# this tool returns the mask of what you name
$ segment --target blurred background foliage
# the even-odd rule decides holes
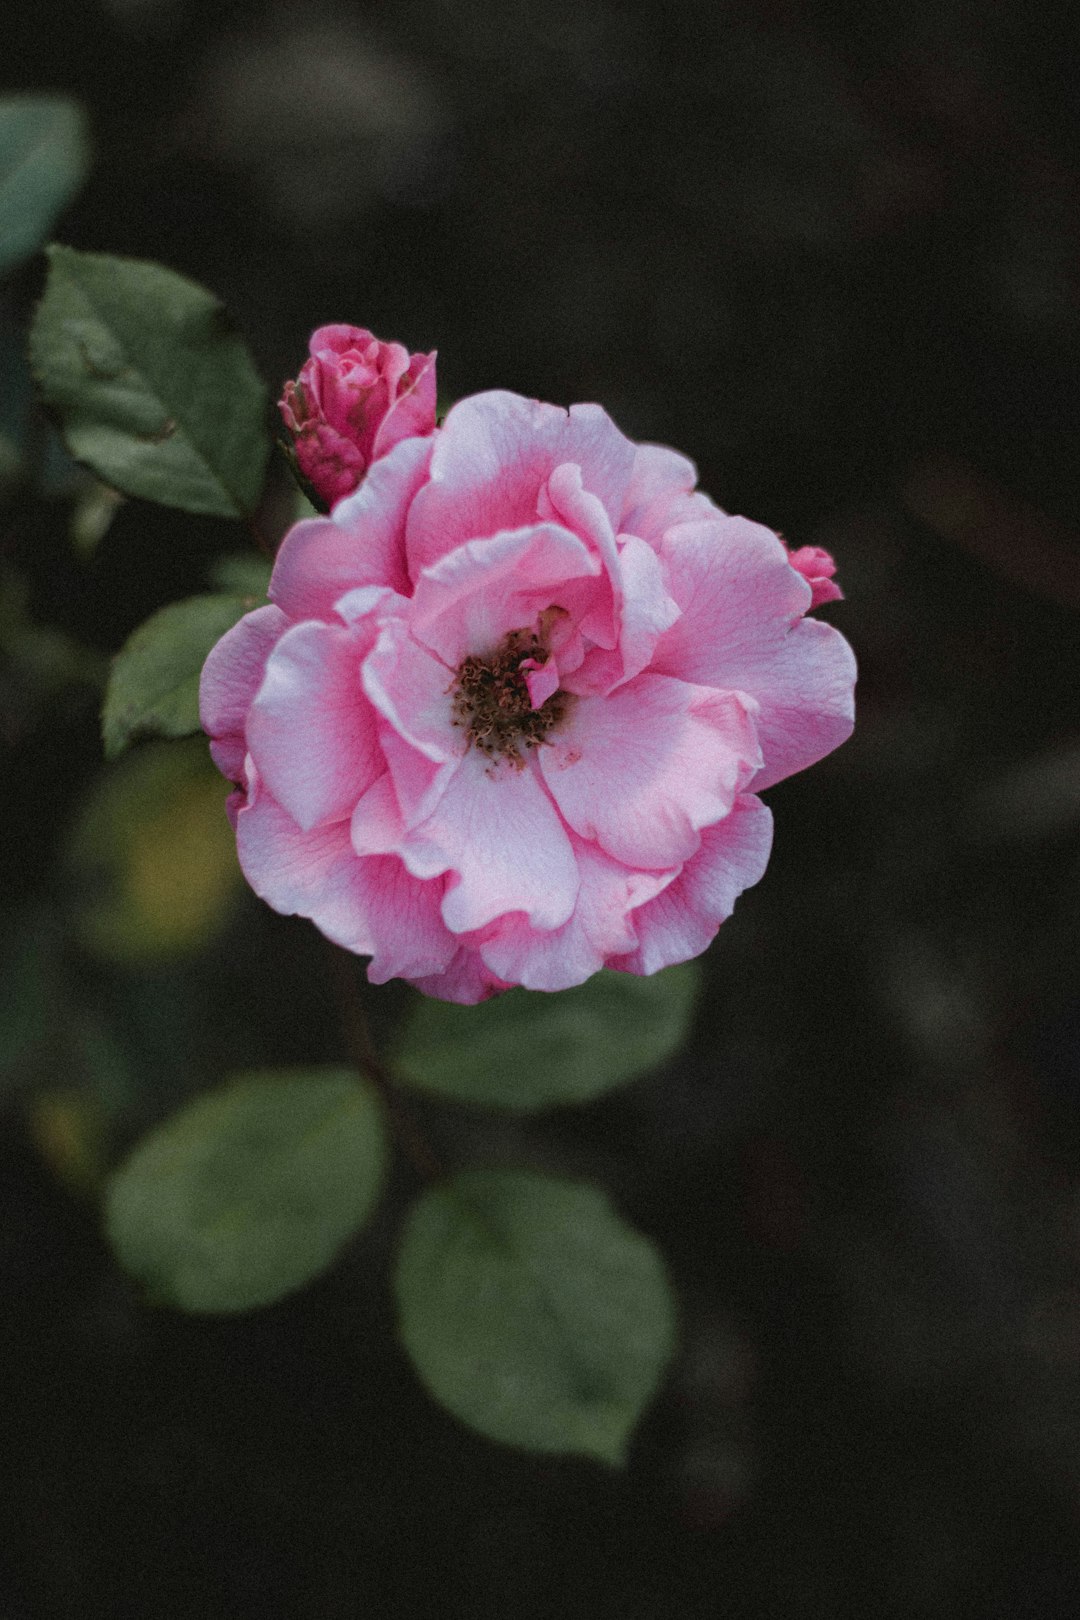
[[[979,1620],[1073,1616],[1080,1575],[1080,850],[1079,152],[1075,8],[915,0],[894,13],[800,0],[533,0],[211,5],[208,0],[43,0],[0,21],[4,90],[68,92],[86,108],[94,158],[56,233],[76,247],[157,259],[213,288],[236,316],[271,387],[297,370],[313,325],[345,319],[439,355],[445,398],[496,385],[559,401],[599,398],[628,432],[687,450],[717,501],[836,554],[848,601],[829,611],[861,656],[860,728],[840,754],[768,795],[778,820],[774,861],[710,952],[691,1042],[635,1083],[578,1109],[494,1119],[413,1098],[443,1160],[595,1172],[666,1256],[683,1302],[683,1352],[621,1475],[494,1450],[428,1402],[391,1337],[386,1257],[414,1182],[399,1164],[383,1212],[323,1279],[279,1306],[228,1321],[178,1317],[143,1305],[103,1247],[95,1198],[105,1168],[145,1130],[229,1073],[346,1056],[319,940],[306,925],[276,917],[244,891],[201,744],[149,744],[105,767],[97,719],[106,662],[150,611],[210,586],[248,591],[234,524],[116,499],[68,461],[30,402],[24,331],[45,265],[12,260],[0,293],[0,746],[3,750],[2,1319],[0,1614],[139,1617],[425,1615],[836,1616]],[[381,1042],[397,1040],[406,993],[393,985],[369,1000]],[[281,467],[262,517],[278,533],[293,509]]]

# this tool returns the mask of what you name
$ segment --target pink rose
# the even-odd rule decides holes
[[[805,546],[790,553],[789,562],[810,584],[812,592],[810,607],[814,608],[826,602],[843,599],[843,592],[833,579],[836,571],[835,561],[827,551],[819,547]]]
[[[410,355],[400,344],[381,342],[366,330],[332,324],[315,330],[309,342],[310,356],[296,382],[287,382],[278,407],[292,436],[298,468],[313,490],[330,507],[355,489],[372,463],[405,438],[430,434],[435,428],[436,398],[435,353]]]
[[[695,489],[694,466],[668,448],[630,443],[597,405],[555,408],[500,391],[461,400],[434,436],[400,441],[329,518],[298,523],[285,538],[270,582],[271,604],[248,615],[212,650],[202,675],[201,712],[217,764],[240,787],[231,802],[241,864],[254,889],[276,910],[310,917],[331,940],[369,957],[373,982],[399,976],[444,999],[472,1003],[512,984],[550,991],[578,984],[604,965],[644,975],[703,951],[743,890],[762,876],[771,844],[771,815],[756,794],[836,748],[853,728],[854,657],[836,629],[805,617],[813,593],[772,531],[721,511]]]

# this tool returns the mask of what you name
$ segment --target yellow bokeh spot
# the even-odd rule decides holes
[[[68,849],[76,887],[76,925],[83,944],[95,954],[123,964],[151,963],[200,949],[224,925],[242,884],[233,834],[224,809],[229,788],[211,764],[204,739],[141,746],[101,775],[83,808]]]
[[[40,1155],[57,1178],[73,1191],[81,1195],[93,1194],[99,1187],[105,1172],[105,1131],[100,1109],[90,1095],[72,1090],[56,1090],[39,1095],[30,1106],[28,1120],[31,1137]]]

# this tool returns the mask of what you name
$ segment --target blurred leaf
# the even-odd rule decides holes
[[[0,488],[27,482],[50,500],[76,501],[95,484],[91,474],[72,460],[54,427],[43,420],[38,406],[29,364],[25,326],[0,304],[0,437],[3,443],[0,460],[7,464],[0,472]]]
[[[217,591],[253,597],[258,599],[253,605],[262,605],[266,598],[272,566],[269,560],[251,553],[230,553],[215,560],[210,569],[209,575],[211,583]]]
[[[49,234],[58,216],[82,183],[89,164],[89,145],[84,115],[77,103],[58,95],[25,96],[17,95],[0,98],[0,275],[36,250]]]
[[[623,1461],[629,1433],[657,1387],[675,1345],[674,1306],[662,1262],[652,1245],[619,1218],[599,1188],[525,1172],[478,1170],[428,1191],[413,1209],[404,1234],[396,1280],[401,1337],[428,1391],[464,1422],[492,1439],[538,1452],[587,1454],[613,1464]]]
[[[67,847],[67,862],[75,883],[74,922],[79,941],[92,953],[122,965],[164,960],[202,947],[224,924],[241,885],[233,835],[226,816],[224,801],[229,789],[209,761],[204,740],[146,746],[100,775],[83,804]]]
[[[25,580],[8,569],[0,573],[0,650],[10,661],[14,669],[34,695],[48,697],[73,684],[99,686],[105,679],[105,659],[54,627],[35,623],[28,616],[29,589]]]
[[[321,509],[312,503],[303,489],[297,488],[294,495],[293,514],[293,522],[306,521],[323,515]]]
[[[152,1300],[195,1312],[236,1312],[269,1304],[321,1274],[372,1213],[383,1183],[386,1149],[380,1105],[374,1092],[350,1070],[318,1069],[247,1074],[220,1091],[201,1097],[144,1139],[110,1181],[106,1210],[108,1236],[123,1266],[146,1286]]]
[[[201,595],[168,605],[154,614],[131,635],[112,664],[102,712],[102,733],[106,759],[116,758],[135,737],[150,734],[179,738],[199,730],[199,680],[203,664],[214,643],[257,603],[252,597],[233,595]]]
[[[647,978],[604,970],[579,987],[553,994],[514,989],[477,1006],[465,1007],[426,998],[415,1002],[396,1055],[400,1078],[421,1089],[465,1103],[524,1112],[590,1101],[608,1090],[639,1077],[673,1055],[687,1037],[699,976],[698,965],[688,962]]]
[[[217,299],[205,289],[159,265],[52,246],[48,249],[49,277],[30,332],[31,363],[46,402],[59,412],[70,452],[123,492],[193,512],[236,517],[252,513],[260,496],[270,443],[265,423],[266,395],[248,351]]]
[[[69,524],[69,530],[76,552],[85,559],[91,557],[108,531],[125,498],[115,490],[95,479],[91,479],[77,495]]]

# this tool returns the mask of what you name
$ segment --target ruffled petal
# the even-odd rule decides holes
[[[496,977],[485,965],[475,949],[462,945],[445,971],[428,977],[417,976],[410,981],[423,993],[436,998],[466,1005],[475,1005],[512,986]]]
[[[250,709],[247,724],[248,747],[267,789],[304,830],[349,816],[362,792],[384,769],[377,733],[376,714],[361,685],[361,664],[372,634],[367,625],[349,629],[310,621],[293,627],[282,636],[268,659],[261,684]]]
[[[240,863],[248,882],[257,894],[282,915],[299,915],[311,919],[329,939],[359,954],[371,954],[376,947],[359,879],[362,864],[352,852],[347,821],[303,831],[261,784],[255,787],[236,817],[237,846]]]
[[[622,536],[618,557],[618,645],[611,652],[598,647],[589,652],[580,666],[565,683],[567,691],[591,695],[602,695],[645,670],[651,661],[660,637],[679,617],[680,609],[666,589],[661,561],[649,545],[636,535]]]
[[[467,755],[447,785],[432,816],[410,833],[400,852],[407,866],[418,878],[450,873],[442,909],[445,922],[454,933],[471,933],[507,912],[524,911],[535,928],[559,928],[573,912],[578,890],[578,869],[569,836],[530,761],[518,770],[507,764],[491,764],[475,751]]]
[[[728,814],[735,797],[761,763],[750,706],[742,694],[689,685],[671,678],[646,674],[603,697],[577,699],[540,754],[540,768],[563,817],[580,837],[598,842],[612,857],[632,867],[667,868],[681,864],[698,850],[700,829]]]
[[[292,619],[333,619],[336,600],[357,586],[384,585],[406,596],[411,590],[405,565],[404,544],[405,520],[411,503],[424,478],[432,447],[432,438],[408,438],[372,465],[359,488],[337,504],[331,517],[299,522],[287,533],[278,552],[268,594]]]
[[[456,937],[447,929],[441,914],[444,883],[441,879],[421,881],[411,875],[397,856],[386,855],[358,861],[365,898],[365,908],[375,946],[368,969],[369,981],[380,984],[397,977],[407,979],[443,972],[450,966],[460,946]]]
[[[398,852],[404,840],[406,830],[390,772],[385,772],[363,794],[354,809],[350,823],[350,835],[354,852],[359,856],[379,855]]]
[[[351,846],[347,822],[303,831],[260,783],[236,818],[238,854],[247,879],[257,894],[282,914],[309,917],[329,939],[358,954],[372,956],[368,975],[372,982],[443,972],[460,946],[441,920],[442,882],[420,882],[408,874],[396,856],[357,858]]]
[[[247,748],[244,731],[248,710],[262,680],[267,659],[275,644],[288,626],[288,620],[278,607],[272,605],[256,609],[243,618],[219,639],[206,659],[200,681],[200,724],[211,739],[211,752],[220,772],[230,780],[241,781]]]
[[[568,411],[500,390],[463,399],[450,410],[438,435],[432,457],[430,478],[409,512],[407,548],[412,577],[464,542],[533,523],[539,514],[538,499],[554,468],[572,461],[581,468],[585,488],[600,499],[613,526],[618,524],[633,466],[634,447],[598,405],[576,405]]]
[[[638,942],[633,923],[635,910],[652,899],[676,876],[678,872],[635,872],[606,855],[598,847],[573,838],[581,885],[572,917],[560,928],[537,931],[521,913],[501,919],[491,937],[478,946],[486,965],[502,979],[536,990],[556,991],[585,982],[611,958],[633,951]]]
[[[635,912],[633,921],[640,944],[635,951],[609,965],[638,974],[651,974],[666,966],[695,957],[704,951],[732,910],[739,894],[759,881],[766,868],[772,842],[772,818],[769,809],[752,795],[741,795],[728,817],[703,831],[700,849],[670,885]]]
[[[843,742],[853,730],[855,659],[846,641],[833,627],[801,617],[811,603],[811,587],[789,564],[787,552],[775,534],[742,518],[726,518],[717,522],[677,526],[668,533],[661,550],[670,589],[683,615],[660,640],[651,667],[687,680],[748,693],[760,704],[756,723],[765,760],[752,785],[756,792],[815,762]]]
[[[637,445],[631,477],[619,526],[622,531],[640,536],[656,549],[668,528],[677,523],[716,517],[720,512],[707,496],[695,490],[697,470],[693,462],[667,447],[650,444]]]
[[[554,604],[564,607],[576,618],[588,607],[581,587],[596,588],[601,567],[581,539],[555,523],[542,523],[462,544],[423,572],[417,582],[409,630],[454,671],[468,654],[483,655],[493,651],[510,631],[534,626],[540,613]]]
[[[375,644],[364,664],[362,678],[365,691],[382,718],[380,743],[407,825],[415,825],[430,815],[467,749],[461,730],[454,730],[451,696],[452,676],[448,668],[412,638],[404,620],[391,620],[382,627]]]
[[[608,583],[608,589],[592,591],[584,612],[577,614],[579,630],[599,647],[611,649],[616,645],[622,596],[621,573],[614,529],[602,502],[585,488],[581,469],[576,463],[563,463],[555,468],[539,495],[538,504],[540,516],[560,523],[583,541],[596,558]]]
[[[436,352],[411,357],[407,369],[410,380],[397,384],[397,391],[391,389],[391,403],[376,432],[373,447],[373,459],[380,459],[406,437],[430,435],[434,427],[436,415]]]

